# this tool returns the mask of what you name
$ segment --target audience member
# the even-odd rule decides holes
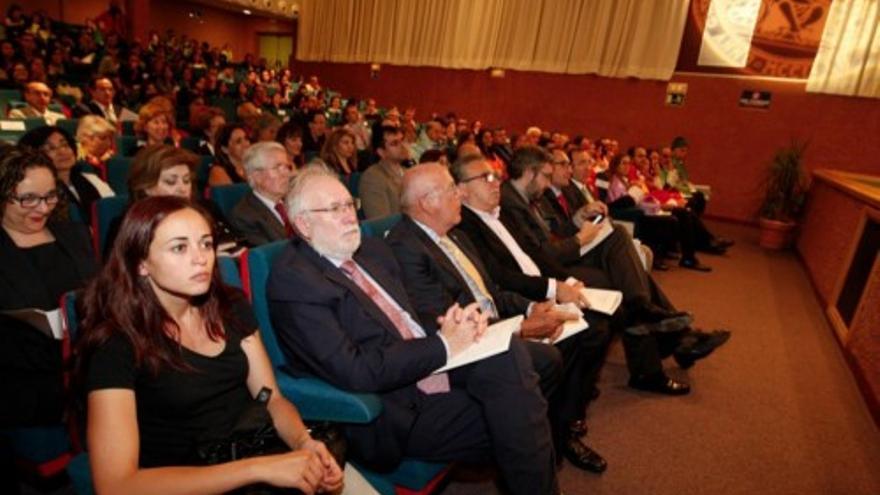
[[[303,153],[302,128],[293,120],[290,120],[282,125],[279,129],[276,135],[276,141],[283,145],[288,154],[289,159],[297,170],[305,166],[305,159]]]
[[[374,135],[374,148],[381,160],[371,166],[362,174],[359,186],[359,193],[362,207],[366,218],[371,219],[389,216],[400,212],[400,197],[402,178],[404,173],[403,162],[410,158],[409,152],[402,142],[402,133],[397,127],[383,126]]]
[[[345,128],[338,128],[330,132],[325,142],[321,151],[320,157],[329,167],[343,178],[347,178],[354,172],[358,171],[357,150],[355,146],[355,139],[353,134]]]
[[[555,303],[542,296],[532,301],[521,294],[498,286],[479,255],[479,251],[464,232],[452,229],[461,221],[461,205],[459,192],[447,168],[437,164],[422,164],[408,170],[405,174],[401,199],[404,216],[389,232],[387,240],[401,268],[404,285],[423,327],[430,328],[446,306],[455,303],[463,306],[476,302],[490,320],[529,313],[521,325],[520,336],[525,339],[556,341],[565,317],[553,307]],[[555,392],[546,393],[550,407],[550,416],[557,452],[563,453],[579,467],[595,472],[605,471],[606,462],[578,439],[585,431],[583,424],[585,407],[595,385],[608,342],[607,323],[594,320],[591,332],[578,334],[557,347],[563,356],[564,370],[561,387]],[[526,340],[535,368],[541,369],[547,344]]]
[[[96,77],[91,80],[89,89],[90,91],[91,101],[86,105],[92,114],[102,117],[115,126],[119,123],[118,111],[114,106],[115,89],[113,83],[109,77]]]
[[[243,159],[244,154],[251,144],[246,128],[240,124],[229,123],[225,125],[220,131],[214,144],[215,156],[216,160],[209,170],[208,186],[214,186],[245,182],[246,177]]]
[[[68,208],[76,208],[80,220],[90,225],[92,204],[100,198],[115,195],[110,187],[87,163],[77,162],[74,149],[76,144],[73,138],[62,128],[51,126],[44,126],[33,129],[21,137],[19,141],[20,146],[42,152],[51,160],[61,186],[58,190],[59,196],[64,199]]]
[[[172,114],[166,105],[158,101],[151,101],[140,108],[137,120],[134,127],[139,139],[132,155],[136,154],[139,150],[147,146],[152,146],[164,144],[174,144],[171,137],[172,121]]]
[[[222,492],[260,483],[312,492],[337,490],[342,485],[342,472],[324,445],[312,439],[293,405],[280,394],[257,329],[256,319],[242,296],[232,293],[222,284],[215,265],[216,254],[208,215],[182,198],[162,196],[138,202],[127,212],[115,247],[105,267],[85,293],[82,336],[78,347],[79,371],[87,395],[89,459],[96,491],[145,490],[167,493]],[[230,462],[222,450],[232,441],[231,430],[239,419],[258,410],[275,431],[258,456]]]
[[[37,118],[44,118],[48,125],[55,125],[58,120],[66,118],[64,114],[49,109],[49,105],[51,101],[53,92],[44,82],[34,81],[27,83],[23,92],[23,96],[26,102],[26,106],[10,110],[8,116],[12,119]]]
[[[509,170],[511,179],[501,188],[501,220],[527,253],[539,264],[541,271],[555,278],[567,279],[570,275],[590,286],[613,288],[622,292],[630,326],[623,333],[631,386],[639,389],[674,395],[689,393],[689,385],[670,378],[662,371],[661,355],[674,352],[679,361],[689,366],[697,359],[705,357],[729,338],[729,332],[719,331],[708,334],[690,329],[691,317],[675,309],[643,267],[629,235],[620,227],[609,227],[605,221],[598,224],[586,221],[569,236],[564,238],[553,238],[547,224],[530,206],[531,201],[541,198],[552,177],[552,158],[544,149],[528,146],[516,151]],[[604,238],[597,238],[605,228]]]
[[[9,147],[0,153],[0,189],[2,221],[0,238],[0,310],[5,311],[32,308],[49,311],[58,308],[61,294],[82,287],[96,270],[88,230],[84,225],[57,220],[57,208],[61,198],[56,171],[48,157],[35,150]],[[0,428],[60,424],[65,406],[62,379],[62,344],[60,338],[47,335],[35,327],[5,314],[0,316],[0,370],[4,376],[0,388],[4,397],[0,406]]]
[[[333,175],[314,168],[300,173],[286,203],[299,235],[280,256],[273,267],[266,291],[283,350],[297,373],[315,375],[347,390],[379,393],[384,411],[371,424],[346,426],[352,457],[373,467],[386,469],[396,465],[403,456],[432,461],[476,461],[495,460],[510,493],[553,494],[558,492],[550,430],[546,417],[546,406],[532,371],[532,363],[522,340],[513,339],[509,351],[442,374],[431,374],[485,332],[486,320],[473,304],[463,309],[454,304],[443,313],[438,329],[419,326],[400,280],[400,273],[390,249],[379,240],[360,237],[354,202],[345,186]]]
[[[233,226],[246,240],[252,246],[257,246],[289,237],[292,233],[292,228],[282,201],[289,190],[290,181],[293,174],[293,166],[284,147],[276,142],[264,142],[252,145],[245,153],[243,158],[248,185],[252,188],[231,211],[230,220]]]
[[[303,151],[306,155],[313,154],[317,155],[323,148],[326,137],[326,118],[322,112],[314,110],[307,113],[305,116],[306,129],[303,135]]]

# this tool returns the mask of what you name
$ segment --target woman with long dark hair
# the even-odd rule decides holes
[[[106,266],[85,291],[81,338],[77,346],[75,371],[87,394],[87,433],[93,481],[98,493],[220,493],[259,483],[299,489],[306,493],[339,489],[343,473],[322,442],[313,441],[293,405],[281,396],[252,312],[242,296],[223,285],[215,268],[216,255],[208,213],[184,198],[157,195],[138,202],[129,208]],[[222,445],[245,413],[253,411],[254,397],[269,395],[264,407],[282,445],[282,452],[229,461],[205,459],[211,445]]]

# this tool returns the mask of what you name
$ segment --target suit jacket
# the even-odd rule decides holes
[[[571,207],[572,211],[576,211],[590,203],[592,198],[587,196],[588,192],[583,191],[573,182],[569,182],[569,184],[563,187],[561,191]]]
[[[547,215],[546,210],[542,210],[542,217],[534,212],[519,192],[509,183],[503,183],[501,191],[501,209],[500,218],[523,249],[538,265],[543,275],[563,280],[573,276],[591,286],[600,287],[608,287],[608,279],[601,269],[585,264],[580,254],[580,245],[573,236],[562,238],[551,234],[547,222],[543,217]]]
[[[566,277],[567,271],[563,265],[577,261],[580,257],[580,247],[576,239],[572,238],[560,239],[554,239],[545,221],[532,210],[530,206],[518,191],[509,182],[502,184],[501,192],[501,208],[500,219],[505,225],[526,253],[530,255],[540,267],[543,274],[557,278]]]
[[[9,119],[16,119],[35,118],[40,117],[45,119],[48,125],[52,126],[55,125],[58,120],[65,119],[65,115],[48,109],[43,113],[41,113],[31,106],[27,105],[24,107],[11,110],[8,115]]]
[[[403,340],[395,326],[369,297],[337,267],[300,239],[292,239],[273,266],[267,285],[267,297],[275,330],[293,373],[300,375],[315,375],[345,390],[378,393],[383,401],[383,413],[370,425],[348,427],[347,432],[353,448],[361,459],[370,459],[380,466],[390,467],[399,462],[422,395],[416,386],[417,381],[446,363],[446,351],[441,339],[429,330],[427,337]],[[378,239],[365,238],[353,258],[406,312],[414,313],[400,280],[400,270],[387,246]]]
[[[390,215],[400,213],[400,196],[402,185],[402,175],[399,167],[385,161],[380,161],[366,169],[361,176],[359,184],[359,195],[366,219],[382,218]]]
[[[538,209],[545,222],[549,227],[553,235],[562,238],[574,236],[579,231],[572,221],[573,215],[576,210],[573,205],[569,204],[569,212],[564,209],[553,191],[548,187],[544,192],[541,198],[538,202]]]
[[[246,194],[232,209],[229,219],[230,223],[235,231],[244,237],[251,246],[257,246],[287,238],[285,227],[273,212],[251,191]]]
[[[436,327],[437,316],[442,316],[451,305],[456,302],[463,306],[475,302],[474,297],[463,277],[441,249],[410,217],[406,216],[392,228],[385,240],[390,245],[402,271],[404,285],[423,325],[428,328]],[[452,231],[446,234],[472,262],[482,277],[487,289],[492,297],[500,317],[504,318],[525,313],[531,301],[513,292],[503,290],[496,285],[485,266],[476,249],[464,233]]]
[[[112,112],[105,112],[103,108],[100,105],[93,101],[88,101],[87,107],[93,116],[94,115],[102,117],[112,124],[116,124],[118,120],[118,110],[116,106],[112,107]]]
[[[487,224],[475,213],[467,207],[462,207],[461,220],[455,229],[464,232],[481,254],[481,256],[493,278],[501,288],[519,293],[532,300],[542,300],[546,298],[549,281],[548,277],[527,275],[520,270],[517,262],[513,255],[503,242]]]

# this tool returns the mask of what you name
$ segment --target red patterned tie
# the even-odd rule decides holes
[[[366,278],[357,265],[351,260],[344,261],[340,268],[379,308],[389,319],[405,341],[415,337],[403,318],[402,312],[395,307],[370,280]],[[417,382],[418,389],[427,394],[431,394],[450,391],[450,387],[447,373],[429,375]]]
[[[567,216],[570,217],[571,216],[570,207],[567,200],[561,192],[557,194],[557,200],[560,205]]]
[[[287,237],[290,237],[294,232],[289,220],[285,206],[283,201],[280,201],[275,204],[275,209],[278,213],[281,218],[282,222],[284,226]]]

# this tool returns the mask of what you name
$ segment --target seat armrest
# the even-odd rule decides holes
[[[280,369],[275,369],[279,388],[287,399],[294,403],[304,420],[321,421],[330,421],[361,424],[373,421],[382,412],[382,405],[378,396],[374,394],[354,393],[344,391],[316,378],[297,378]]]

